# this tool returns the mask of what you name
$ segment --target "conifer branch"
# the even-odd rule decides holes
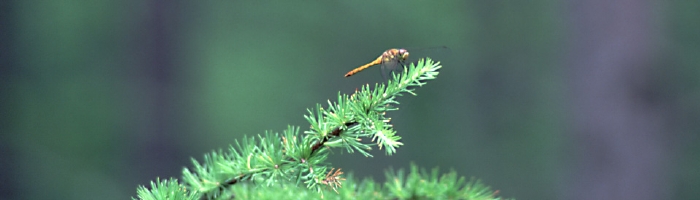
[[[263,185],[267,188],[279,188],[280,186],[304,184],[310,189],[323,195],[323,189],[330,189],[340,194],[341,185],[346,185],[347,178],[341,176],[344,172],[329,165],[326,161],[329,155],[329,148],[344,148],[348,153],[358,152],[368,157],[372,156],[369,152],[375,144],[390,156],[403,144],[390,123],[390,118],[385,117],[386,112],[398,110],[396,98],[404,93],[415,95],[414,89],[423,86],[427,80],[435,79],[441,66],[438,62],[426,59],[409,66],[400,74],[396,74],[385,84],[375,84],[374,89],[366,85],[351,95],[339,94],[336,103],[329,100],[326,109],[319,104],[304,116],[310,124],[310,129],[299,135],[299,128],[290,126],[280,134],[268,132],[256,137],[246,137],[230,146],[227,151],[218,150],[205,155],[202,163],[192,159],[193,167],[183,169],[182,184],[173,179],[152,183],[150,191],[141,185],[138,189],[138,198],[143,199],[215,199],[247,196],[246,189],[252,185]],[[452,186],[457,187],[464,182],[453,182]],[[386,185],[390,190],[396,186]],[[362,142],[365,137],[369,143]],[[374,191],[378,188],[369,187]]]

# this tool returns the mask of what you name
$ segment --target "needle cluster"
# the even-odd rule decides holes
[[[374,146],[384,150],[385,154],[392,155],[403,144],[385,114],[398,109],[396,98],[404,93],[415,95],[414,89],[424,85],[426,81],[436,78],[442,65],[429,59],[425,59],[409,66],[399,74],[394,74],[392,79],[385,84],[377,84],[372,88],[368,85],[363,86],[352,94],[339,94],[336,102],[328,101],[327,108],[318,103],[314,109],[309,109],[305,117],[310,124],[310,128],[301,134],[299,127],[290,126],[281,133],[266,132],[262,135],[247,137],[235,142],[226,150],[220,150],[205,154],[202,162],[192,159],[193,167],[184,169],[181,184],[174,179],[152,181],[150,189],[140,185],[137,191],[139,199],[218,199],[254,197],[258,199],[272,196],[256,196],[256,194],[271,195],[294,191],[296,197],[307,192],[300,192],[297,185],[305,185],[304,191],[315,191],[311,195],[319,195],[323,198],[323,191],[333,191],[340,194],[349,189],[354,191],[347,194],[355,197],[360,191],[359,184],[343,176],[344,172],[339,168],[334,168],[327,160],[331,148],[341,148],[350,153],[358,152],[367,157],[371,157],[370,152]],[[401,181],[401,187],[407,183],[401,175],[392,175],[386,180],[396,180],[385,188],[389,192],[398,190],[396,183]],[[372,181],[368,183],[363,181],[361,185],[366,190],[371,190],[374,195],[380,194]],[[473,181],[467,183],[463,182],[448,184],[458,189],[469,184],[477,184]],[[415,172],[417,178],[428,178]],[[487,197],[493,197],[493,193],[483,193]],[[486,186],[476,188],[488,191]],[[441,179],[434,179],[437,184]]]

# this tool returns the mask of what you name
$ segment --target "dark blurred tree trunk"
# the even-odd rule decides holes
[[[179,25],[173,22],[180,13],[177,7],[177,1],[151,0],[147,2],[148,14],[142,19],[141,32],[137,32],[139,44],[135,45],[135,52],[143,52],[145,57],[141,68],[135,69],[139,75],[143,75],[141,84],[134,90],[138,90],[145,95],[140,96],[139,103],[147,110],[141,111],[145,114],[146,123],[141,123],[142,129],[138,131],[147,137],[138,137],[138,154],[135,166],[141,166],[144,174],[140,177],[147,180],[153,179],[153,175],[164,177],[175,176],[179,174],[179,166],[184,164],[179,158],[178,138],[184,133],[178,126],[182,126],[179,109],[175,102],[179,96],[176,79],[178,71],[178,66],[174,61],[178,46],[175,38]]]
[[[15,22],[14,1],[0,1],[0,114],[0,143],[0,171],[3,175],[0,178],[0,199],[14,199],[18,189],[16,158],[17,154],[15,149],[16,145],[11,144],[15,136],[12,130],[11,123],[12,117],[17,115],[17,111],[14,105],[17,100],[9,95],[14,93],[13,89],[18,71],[16,63],[16,57],[15,44],[13,40],[15,32]]]
[[[561,199],[666,199],[668,192],[666,168],[667,154],[665,132],[665,118],[654,90],[655,67],[659,67],[658,35],[654,9],[658,9],[653,1],[625,0],[618,1],[598,0],[586,0],[582,1],[569,1],[568,10],[569,19],[567,23],[571,48],[567,63],[569,67],[570,101],[572,105],[574,162],[567,180],[568,193]]]

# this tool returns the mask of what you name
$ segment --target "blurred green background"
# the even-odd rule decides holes
[[[382,181],[385,168],[407,168],[412,161],[424,168],[454,169],[462,176],[479,178],[506,197],[530,199],[640,199],[628,194],[644,194],[649,199],[692,199],[699,196],[700,176],[697,141],[700,128],[700,67],[700,3],[695,1],[447,1],[333,1],[313,3],[279,1],[269,2],[221,1],[24,1],[13,0],[0,2],[0,114],[0,199],[125,199],[134,196],[137,185],[144,185],[158,177],[180,177],[182,168],[190,166],[190,158],[201,160],[204,153],[226,147],[236,139],[270,130],[279,132],[289,125],[309,127],[303,117],[307,109],[336,98],[337,92],[350,93],[363,84],[381,81],[379,68],[371,68],[348,79],[342,74],[371,60],[388,48],[449,46],[449,51],[410,52],[413,58],[430,57],[439,60],[444,66],[438,79],[417,90],[418,96],[402,96],[400,110],[389,114],[405,145],[391,158],[376,150],[374,159],[336,150],[331,159],[333,166]],[[608,97],[586,95],[598,88],[622,88],[619,94],[641,104],[614,104],[611,108],[623,108],[625,112],[607,109],[593,110]],[[613,129],[599,128],[617,134],[596,135],[596,120],[615,122]],[[625,116],[650,116],[652,124]],[[630,82],[637,93],[624,93]],[[588,76],[611,80],[632,80],[604,82]],[[603,178],[621,176],[608,182]]]

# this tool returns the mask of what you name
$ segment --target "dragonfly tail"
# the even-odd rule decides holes
[[[381,56],[379,57],[373,61],[369,63],[354,69],[349,72],[345,74],[345,77],[348,77],[353,75],[363,70],[375,65],[381,64],[381,58],[382,58]]]

